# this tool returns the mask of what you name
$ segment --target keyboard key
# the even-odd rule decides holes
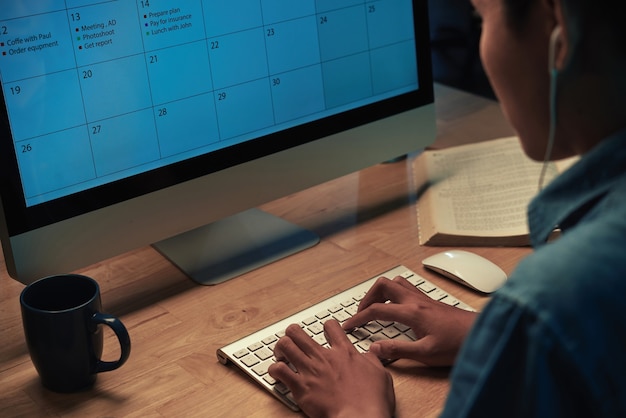
[[[429,282],[424,282],[418,286],[418,290],[419,289],[425,293],[427,293],[427,294],[435,290],[437,288]]]
[[[369,332],[365,329],[361,328],[357,328],[357,329],[352,331],[351,334],[359,340],[362,340],[367,338],[372,334]]]
[[[345,309],[345,312],[352,316],[354,316],[358,311],[358,307],[356,304],[351,306]]]
[[[369,347],[371,346],[372,341],[371,341],[368,339],[356,343],[358,344],[356,345],[364,351],[369,351]]]
[[[363,326],[366,330],[373,334],[378,332],[382,330],[383,327],[377,322],[371,322]]]
[[[318,320],[318,318],[316,317],[310,317],[302,321],[304,325],[310,325],[317,322]]]
[[[352,316],[350,315],[344,311],[341,311],[334,314],[333,313],[333,318],[337,320],[339,323],[344,322]]]
[[[419,276],[415,275],[412,275],[406,279],[412,284],[417,287],[418,286],[425,282],[425,279],[424,279]]]
[[[261,341],[264,344],[269,346],[270,345],[278,340],[278,338],[274,335],[270,335],[272,336],[267,337]]]
[[[341,311],[344,308],[340,305],[333,305],[335,306],[331,306],[328,310],[329,310],[331,314],[334,313]]]
[[[442,302],[452,306],[455,306],[459,304],[459,301],[456,299],[448,295],[447,296],[439,300]]]
[[[321,319],[328,318],[330,316],[330,312],[327,310],[325,310],[320,312],[315,315],[317,318],[321,320]]]
[[[411,329],[410,327],[405,325],[401,323],[395,323],[394,326],[399,330],[402,332],[406,332]]]
[[[267,374],[263,376],[263,380],[266,382],[270,385],[275,385],[278,381],[272,377],[268,374]]]
[[[412,338],[411,339],[408,335],[401,333],[395,337],[393,338],[396,340],[411,342],[416,340]]]
[[[259,342],[257,342],[247,347],[249,351],[255,351],[263,347],[263,343]]]
[[[274,363],[272,362],[274,361],[265,361],[252,367],[252,370],[259,376],[264,376],[268,371],[269,366]]]
[[[374,334],[369,337],[368,340],[372,342],[380,341],[389,339],[389,338],[385,336],[383,332],[379,332],[381,333]]]
[[[360,302],[364,297],[366,293],[367,292],[359,292],[353,296],[353,299],[358,302]]]
[[[323,346],[327,344],[327,340],[326,339],[325,334],[321,333],[322,334],[315,335],[313,338],[313,340],[317,342],[318,344]]]
[[[261,360],[265,360],[273,356],[273,351],[266,347],[264,347],[253,353]]]
[[[248,354],[248,355],[245,356],[241,358],[241,362],[246,366],[249,367],[251,367],[259,363],[260,363],[260,361],[256,356]]]
[[[238,359],[248,354],[249,352],[250,351],[246,348],[239,350],[233,354],[234,357]]]
[[[435,300],[439,300],[438,301],[448,296],[446,292],[438,288],[433,291],[429,293],[429,297],[430,297]]]
[[[396,338],[397,336],[401,334],[401,333],[397,328],[393,327],[387,327],[389,328],[385,328],[382,332],[384,335],[390,339]]]
[[[306,328],[309,330],[315,335],[322,333],[323,333],[323,325],[320,323],[318,322]]]

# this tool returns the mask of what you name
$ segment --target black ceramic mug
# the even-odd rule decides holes
[[[100,290],[96,281],[86,276],[72,274],[49,276],[29,285],[21,292],[20,301],[24,331],[31,359],[45,387],[55,392],[72,392],[88,388],[94,384],[97,373],[114,370],[120,367],[129,357],[131,344],[127,330],[119,319],[110,315],[101,313],[101,303]],[[120,343],[121,355],[117,361],[101,361],[103,347],[103,333],[101,325],[107,325],[114,331]]]

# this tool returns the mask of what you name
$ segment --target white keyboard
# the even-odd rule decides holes
[[[378,278],[382,276],[391,279],[401,275],[431,298],[465,310],[474,311],[474,309],[435,286],[432,283],[403,266],[397,266],[366,281],[258,331],[219,349],[217,353],[218,360],[223,364],[234,363],[263,387],[296,412],[299,409],[290,392],[285,385],[273,379],[267,372],[270,365],[274,362],[273,349],[279,338],[284,335],[284,331],[289,324],[298,323],[315,340],[322,345],[327,345],[323,330],[323,323],[332,317],[342,323],[357,311],[358,303]],[[415,335],[409,327],[402,324],[386,321],[374,321],[347,334],[359,352],[366,352],[372,342],[389,338],[415,340]]]

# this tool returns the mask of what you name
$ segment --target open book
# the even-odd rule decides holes
[[[524,153],[517,137],[509,137],[439,150],[429,150],[424,152],[415,160],[413,168],[417,184],[427,186],[417,204],[421,245],[442,246],[529,246],[529,235],[526,212],[528,204],[538,192],[538,183],[543,164],[529,159]],[[548,183],[577,159],[571,158],[548,164],[543,185]]]

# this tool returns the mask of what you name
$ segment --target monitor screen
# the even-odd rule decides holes
[[[48,274],[66,272],[142,245],[153,243],[242,212],[276,198],[427,145],[434,137],[426,0],[357,0],[197,0],[181,2],[157,0],[25,0],[0,7],[0,71],[3,95],[0,109],[1,233],[7,268],[13,277],[25,283]],[[238,256],[226,256],[230,265],[238,263]]]

